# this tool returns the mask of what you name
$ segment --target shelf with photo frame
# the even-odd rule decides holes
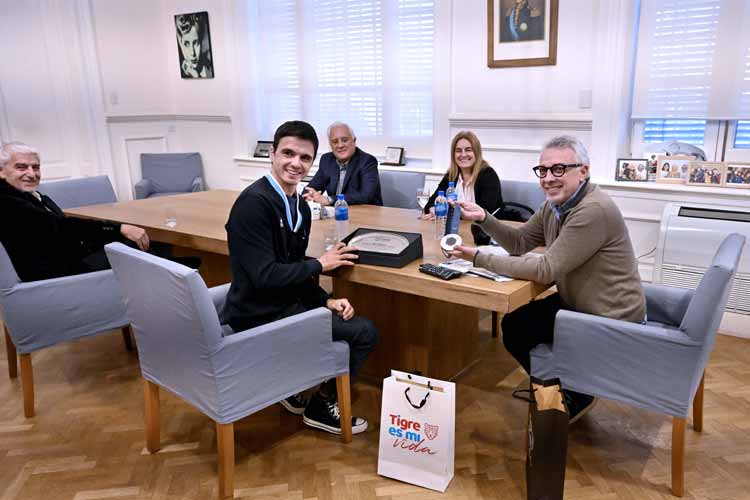
[[[655,187],[667,185],[684,186],[686,190],[701,188],[718,189],[721,193],[725,188],[734,189],[750,189],[750,163],[697,161],[694,157],[685,155],[675,155],[653,154],[649,153],[643,158],[621,158],[617,160],[614,185],[627,184],[639,184],[645,182]]]

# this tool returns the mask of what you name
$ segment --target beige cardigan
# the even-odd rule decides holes
[[[548,201],[519,229],[501,222],[488,214],[479,226],[509,252],[511,256],[498,256],[480,252],[475,260],[476,265],[506,276],[530,280],[545,284],[556,284],[565,309],[633,322],[643,322],[646,313],[645,300],[631,242],[621,213],[610,197],[594,184],[589,183],[580,201],[558,221]],[[546,252],[540,257],[521,255],[539,246],[546,246]]]

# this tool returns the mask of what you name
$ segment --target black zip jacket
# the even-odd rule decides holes
[[[313,277],[321,273],[322,267],[317,259],[305,260],[311,224],[310,210],[305,200],[300,200],[299,206],[302,223],[296,233],[289,227],[284,204],[281,197],[264,177],[246,188],[239,196],[231,210],[226,227],[232,274],[232,281],[223,313],[224,318],[235,332],[241,331],[285,317],[291,306],[301,304],[307,309],[325,306],[328,294],[313,281]],[[290,210],[296,215],[296,204],[290,204]]]

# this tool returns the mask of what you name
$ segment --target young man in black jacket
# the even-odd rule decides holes
[[[226,225],[232,273],[232,281],[223,315],[235,333],[319,307],[326,307],[332,311],[332,340],[348,342],[350,351],[350,375],[354,377],[377,342],[378,334],[372,322],[365,318],[354,316],[354,310],[348,299],[333,299],[312,280],[317,274],[344,266],[352,266],[356,255],[349,253],[352,248],[339,244],[317,259],[305,260],[311,225],[310,208],[297,192],[297,185],[307,174],[317,153],[318,139],[314,129],[307,122],[291,121],[283,124],[276,130],[271,156],[271,173],[245,189],[235,202]],[[281,403],[290,412],[304,415],[303,421],[306,425],[339,434],[341,429],[336,394],[335,378],[324,383],[308,402],[299,394],[288,398]],[[352,417],[352,433],[365,431],[368,423],[364,418]]]
[[[37,150],[23,143],[13,142],[4,144],[0,148],[0,213],[6,214],[0,229],[0,239],[21,280],[26,282],[59,277],[107,269],[109,265],[102,248],[105,244],[115,241],[133,241],[141,250],[148,250],[149,240],[145,230],[135,226],[66,216],[53,200],[37,191],[41,177],[40,158]]]

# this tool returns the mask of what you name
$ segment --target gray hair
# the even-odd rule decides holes
[[[13,142],[3,143],[0,147],[0,168],[3,168],[11,159],[14,154],[34,154],[39,156],[38,150],[22,142]]]
[[[351,126],[345,123],[338,121],[331,123],[327,129],[327,136],[330,141],[330,139],[332,130],[335,128],[340,127],[346,127],[352,139],[356,139],[356,137],[353,130]]]
[[[584,165],[590,165],[590,160],[586,148],[580,140],[576,137],[568,135],[561,135],[553,138],[546,143],[545,144],[542,150],[543,151],[547,149],[570,149],[575,153],[577,162]]]

